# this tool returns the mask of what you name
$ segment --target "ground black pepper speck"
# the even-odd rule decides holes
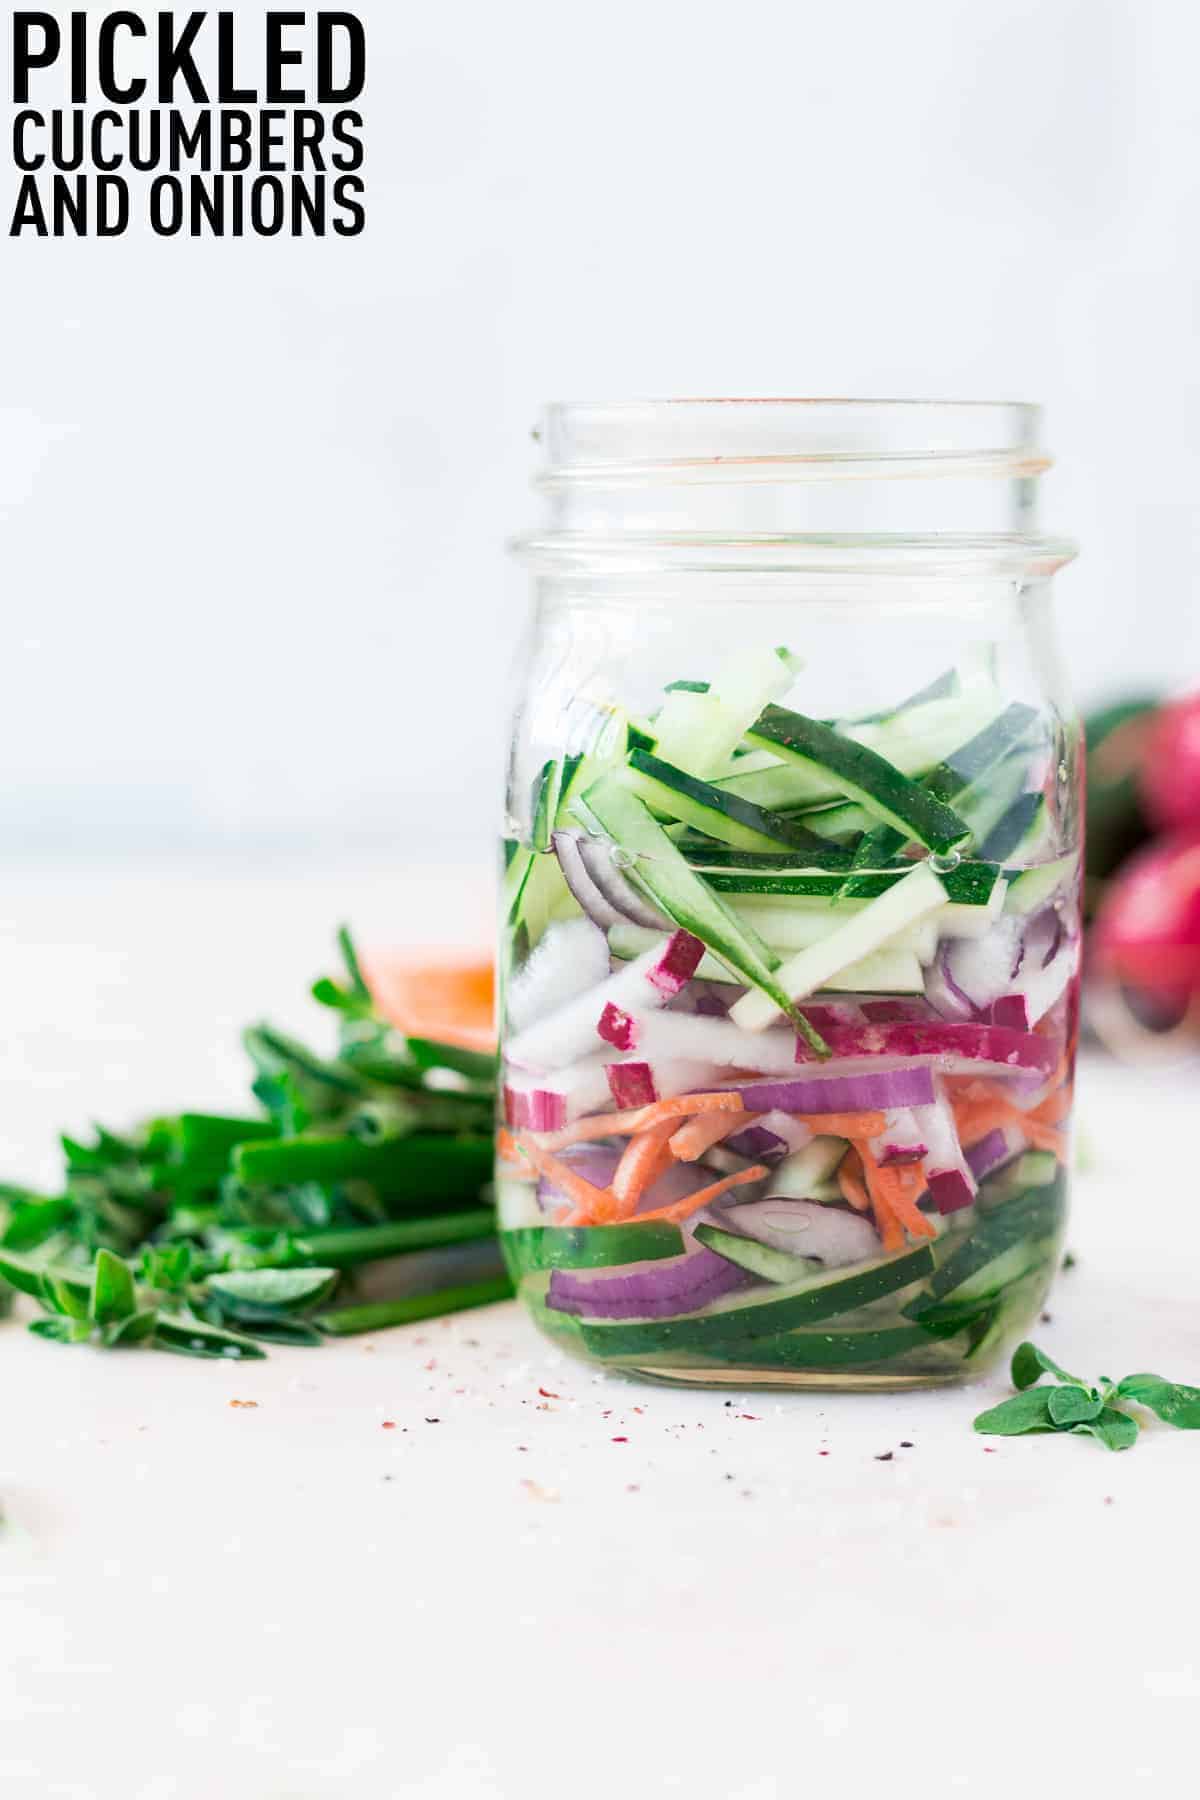
[[[888,1452],[876,1454],[874,1460],[885,1462],[893,1460],[894,1454],[890,1449]]]

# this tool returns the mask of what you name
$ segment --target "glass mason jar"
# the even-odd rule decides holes
[[[961,1382],[983,1372],[1039,1312],[1061,1250],[1078,1005],[1081,742],[1054,639],[1049,580],[1074,551],[1035,528],[1036,479],[1046,469],[1034,406],[981,403],[727,400],[551,407],[541,433],[548,525],[518,544],[536,585],[509,767],[500,949],[503,1097],[496,1180],[502,1239],[517,1288],[542,1330],[568,1351],[636,1375],[687,1384],[882,1389]]]

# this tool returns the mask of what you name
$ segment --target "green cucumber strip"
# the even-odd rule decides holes
[[[832,1177],[847,1151],[847,1142],[839,1137],[817,1136],[801,1149],[786,1156],[773,1172],[767,1191],[768,1197],[812,1198]]]
[[[1076,851],[1047,863],[1036,865],[1026,870],[1012,872],[1004,904],[1004,911],[1025,915],[1038,910],[1059,888],[1074,883],[1079,863],[1079,853]]]
[[[714,869],[705,873],[708,884],[715,892],[764,897],[809,897],[833,902],[839,898],[845,876],[830,871],[797,867],[789,871],[757,868],[748,870]],[[993,901],[1001,870],[996,864],[965,860],[939,876],[949,903],[964,906],[986,907]],[[865,872],[855,878],[857,890],[852,901],[871,901],[892,889],[922,864],[907,862],[895,868]]]
[[[869,750],[888,764],[894,776],[913,777],[925,774],[979,728],[982,720],[995,714],[994,690],[989,686],[985,700],[972,696],[945,698],[893,715],[885,723],[853,723],[837,726],[827,721],[814,721],[841,743],[850,743]],[[721,783],[765,806],[777,809],[802,806],[813,807],[834,800],[846,790],[827,767],[787,759],[772,741],[756,741],[752,730],[746,731],[747,740],[784,758],[787,766],[752,776],[730,775]]]
[[[928,1291],[934,1299],[943,1299],[962,1289],[976,1274],[1024,1239],[1035,1241],[1051,1234],[1060,1221],[1062,1210],[1061,1182],[1052,1186],[1033,1190],[1012,1200],[983,1217],[979,1225],[937,1269],[929,1283]]]
[[[656,814],[685,824],[735,848],[750,852],[769,851],[790,845],[798,855],[811,847],[819,854],[823,848],[822,841],[788,820],[694,776],[645,751],[630,751],[625,782]]]
[[[1039,792],[1022,792],[1011,804],[991,830],[981,845],[981,854],[992,860],[1005,861],[1023,849],[1031,848],[1037,841],[1044,827],[1046,815],[1045,796]]]
[[[757,1340],[751,1357],[755,1366],[819,1370],[868,1365],[888,1361],[928,1345],[931,1339],[920,1325],[908,1325],[835,1332],[800,1330],[765,1341]]]
[[[683,692],[705,694],[709,692],[710,684],[706,681],[697,681],[682,679],[665,684],[664,693]]]
[[[574,1228],[545,1226],[500,1232],[500,1242],[514,1280],[530,1272],[554,1269],[590,1269],[682,1256],[686,1247],[678,1227],[664,1221],[652,1221],[642,1224]]]
[[[703,777],[720,764],[712,748],[714,740],[723,743],[728,735],[728,727],[719,698],[706,688],[688,687],[669,691],[653,722],[657,751],[666,760],[690,773]]]
[[[886,948],[869,954],[846,966],[825,983],[821,991],[836,994],[918,995],[924,993],[925,981],[922,963],[913,950]]]
[[[820,1272],[820,1259],[804,1258],[761,1243],[755,1240],[705,1223],[695,1229],[695,1239],[729,1261],[769,1282],[780,1284],[793,1284]]]
[[[777,970],[776,983],[796,1002],[830,983],[842,970],[884,947],[896,933],[946,904],[946,890],[927,863],[920,863],[871,903],[817,943],[797,952]],[[779,1009],[770,997],[759,992],[745,995],[730,1011],[730,1020],[744,1030],[758,1031],[771,1024]]]
[[[842,927],[847,918],[861,916],[864,906],[847,909],[774,900],[751,895],[740,898],[733,904],[738,916],[758,932],[777,954],[787,955],[815,944]],[[927,920],[895,933],[888,948],[932,954],[936,944],[936,925]]]
[[[644,1322],[582,1322],[582,1339],[588,1350],[600,1355],[625,1355],[705,1348],[767,1337],[843,1314],[904,1288],[932,1271],[935,1259],[927,1245],[894,1257],[862,1265],[853,1271],[832,1271],[791,1290],[748,1301],[743,1295],[717,1303],[706,1312]]]
[[[726,767],[747,729],[766,705],[786,693],[795,678],[789,654],[772,649],[753,649],[737,652],[703,693],[698,685],[670,690],[655,722],[660,754],[666,760],[693,775],[705,778]]]
[[[742,871],[776,873],[794,872],[802,861],[792,849],[778,848],[768,852],[742,851],[716,843],[712,839],[688,832],[678,840],[678,847],[693,867],[706,875],[713,871]],[[851,854],[845,847],[825,841],[814,834],[805,834],[813,840],[805,844],[803,862],[805,870],[837,870],[850,868]]]
[[[561,775],[561,767],[557,760],[551,759],[544,764],[534,782],[531,824],[531,841],[534,851],[549,851],[557,814]]]
[[[906,776],[881,755],[811,718],[770,704],[745,735],[755,747],[768,749],[808,770],[819,772],[849,799],[857,801],[887,823],[939,854],[947,854],[968,840],[971,830],[954,811]]]
[[[961,690],[961,679],[958,669],[951,668],[895,707],[884,711],[867,714],[855,715],[854,720],[842,723],[857,726],[890,722],[902,714],[931,701],[958,694]]]
[[[636,725],[630,720],[627,730],[627,746],[629,750],[638,749],[652,751],[656,748],[657,742],[656,736]]]
[[[793,807],[781,805],[777,808],[784,816],[791,817],[815,835],[834,842],[853,839],[878,827],[878,820],[864,807],[852,802],[842,802],[818,807]]]
[[[1036,738],[1038,715],[1035,710],[1021,703],[1014,703],[967,742],[948,756],[923,779],[922,786],[937,798],[951,803],[968,789],[986,780],[1015,750],[1031,747]]]
[[[1060,1164],[1052,1151],[1030,1150],[987,1177],[980,1185],[977,1204],[985,1210],[1002,1205],[1014,1198],[1031,1190],[1048,1188],[1058,1182],[1060,1175]]]
[[[523,891],[533,865],[534,854],[531,848],[514,840],[505,840],[505,864],[501,882],[501,918],[506,925],[516,920]]]
[[[773,975],[779,962],[751,929],[747,928],[691,868],[639,797],[629,792],[617,778],[607,777],[590,789],[577,805],[593,828],[633,854],[637,859],[625,872],[676,924],[699,938],[723,962],[771,999],[773,1006],[796,1018],[790,1002]],[[818,1054],[828,1054],[822,1040]]]

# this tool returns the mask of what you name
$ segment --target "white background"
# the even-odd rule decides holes
[[[0,838],[6,857],[161,855],[334,862],[363,850],[474,853],[495,818],[503,670],[515,640],[524,586],[502,543],[532,519],[530,427],[544,399],[710,393],[938,394],[1042,399],[1059,468],[1046,484],[1046,522],[1081,539],[1085,558],[1061,579],[1064,631],[1084,700],[1139,682],[1185,684],[1200,668],[1195,500],[1200,454],[1195,333],[1200,132],[1191,8],[1164,0],[841,0],[837,7],[806,0],[608,0],[603,8],[539,0],[421,5],[374,0],[358,8],[368,27],[368,230],[358,240],[166,241],[141,230],[105,243],[0,238],[0,562],[4,607]],[[253,65],[263,9],[240,5],[241,40]]]

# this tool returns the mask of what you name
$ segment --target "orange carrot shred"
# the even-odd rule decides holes
[[[612,1214],[612,1197],[609,1191],[587,1181],[568,1165],[539,1146],[522,1142],[521,1147],[523,1153],[536,1169],[567,1196],[577,1211],[586,1215],[586,1222],[594,1222]]]
[[[638,1223],[653,1220],[666,1220],[679,1223],[732,1188],[765,1178],[769,1172],[764,1165],[756,1165],[748,1169],[726,1177],[678,1201],[650,1212],[638,1215]]]
[[[884,1112],[874,1111],[795,1115],[817,1135],[826,1136],[836,1136],[857,1139],[877,1136],[887,1127]]]
[[[861,1176],[861,1165],[855,1153],[851,1151],[844,1157],[837,1170],[837,1180],[844,1199],[857,1211],[864,1212],[869,1209],[869,1198]]]
[[[614,1135],[635,1134],[652,1126],[662,1119],[684,1120],[693,1114],[724,1110],[741,1112],[743,1108],[740,1093],[730,1090],[703,1094],[682,1095],[655,1102],[643,1107],[587,1117],[553,1132],[543,1133],[521,1132],[517,1134],[517,1143],[532,1142],[552,1152],[589,1140]]]
[[[642,1131],[630,1141],[623,1153],[612,1180],[613,1218],[626,1219],[633,1214],[643,1194],[672,1164],[673,1158],[669,1140],[676,1127],[674,1119],[667,1118]]]
[[[670,1139],[670,1146],[673,1156],[680,1161],[694,1161],[722,1139],[750,1125],[763,1115],[743,1111],[737,1114],[722,1111],[697,1115],[675,1130]]]
[[[937,1229],[932,1220],[922,1213],[916,1203],[918,1194],[925,1188],[925,1177],[916,1165],[880,1165],[864,1141],[856,1144],[863,1166],[867,1187],[878,1218],[881,1212],[913,1236],[928,1238],[936,1237]]]

